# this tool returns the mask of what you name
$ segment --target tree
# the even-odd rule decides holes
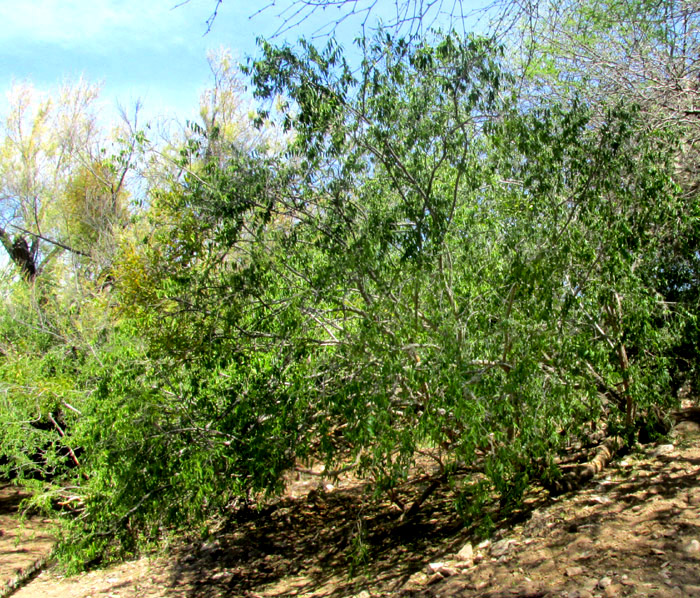
[[[676,146],[674,179],[681,189],[685,200],[680,217],[684,226],[659,249],[656,264],[650,265],[645,275],[662,296],[688,313],[686,332],[675,353],[678,370],[674,383],[676,389],[686,382],[688,374],[697,380],[695,357],[698,337],[694,323],[697,310],[698,284],[698,230],[696,224],[697,204],[700,181],[697,167],[700,121],[697,108],[700,103],[700,12],[696,3],[677,0],[650,3],[633,0],[609,2],[594,0],[590,2],[560,3],[515,3],[523,27],[512,31],[513,46],[520,49],[520,60],[530,97],[544,93],[561,97],[576,96],[594,107],[612,99],[638,105],[650,125],[659,130],[676,130],[682,141]]]
[[[446,21],[451,27],[467,33],[467,23],[477,15],[485,11],[483,8],[466,12],[461,3],[449,3],[444,0],[394,0],[391,12],[382,26],[397,35],[406,35],[410,37],[418,37],[428,32],[436,23],[444,27]],[[370,33],[364,28],[376,26],[375,22],[370,19],[389,3],[380,6],[376,0],[322,0],[318,1],[300,0],[288,0],[276,15],[282,22],[274,36],[282,35],[301,25],[312,18],[319,12],[332,15],[325,26],[320,27],[316,34],[323,35],[333,35],[346,20],[360,19],[362,33]],[[212,10],[206,21],[206,32],[211,31],[222,5],[222,0],[212,0]],[[251,18],[274,10],[278,5],[273,1],[263,6],[254,13]],[[179,6],[187,3],[191,0],[184,0]]]
[[[80,81],[76,86],[62,88],[56,98],[42,98],[28,85],[18,85],[13,89],[7,118],[5,122],[0,164],[2,183],[0,190],[1,213],[0,238],[8,256],[17,266],[26,280],[32,281],[64,251],[78,258],[90,257],[97,235],[111,233],[125,215],[124,177],[128,166],[108,164],[104,143],[97,126],[94,112],[98,89]],[[87,235],[86,227],[94,229]]]
[[[672,295],[682,291],[680,255],[693,262],[697,200],[677,167],[687,130],[650,117],[649,105],[622,91],[595,95],[607,85],[599,72],[590,96],[574,75],[549,98],[541,90],[554,85],[543,46],[529,45],[528,61],[516,64],[491,37],[443,35],[414,40],[381,32],[361,42],[364,62],[352,69],[333,40],[322,50],[303,40],[296,49],[261,42],[263,56],[245,67],[263,109],[253,114],[262,133],[252,135],[235,70],[226,54],[212,61],[214,88],[203,95],[201,120],[159,154],[167,164],[151,182],[137,236],[116,240],[115,230],[126,217],[124,183],[133,145],[110,161],[76,118],[55,144],[42,137],[52,105],[34,114],[23,108],[6,138],[6,217],[24,236],[16,243],[3,229],[5,248],[25,273],[0,321],[4,350],[0,370],[14,388],[0,446],[26,470],[35,464],[31,450],[47,456],[39,473],[49,479],[47,495],[81,511],[68,524],[64,557],[84,560],[130,552],[162,537],[164,530],[206,528],[215,514],[277,493],[297,459],[322,459],[331,470],[349,465],[390,495],[409,518],[420,505],[402,505],[397,489],[424,450],[435,459],[435,484],[452,481],[466,516],[496,494],[506,508],[517,505],[533,478],[551,482],[559,475],[554,458],[563,445],[596,425],[632,441],[654,413],[674,400],[667,391],[673,351],[692,316]],[[74,280],[99,278],[81,260],[95,264],[88,252],[109,245],[110,291],[74,294]],[[22,329],[15,325],[18,306],[28,315]],[[624,27],[611,36],[615,44],[629,39]],[[37,380],[50,389],[37,404]],[[57,256],[76,256],[77,271]],[[28,447],[18,446],[27,430],[33,435]],[[269,133],[273,121],[285,134]]]
[[[14,86],[0,147],[0,240],[10,260],[8,272],[1,282],[0,323],[0,377],[4,381],[0,412],[4,425],[0,433],[1,472],[21,478],[44,478],[65,475],[65,468],[78,467],[79,460],[70,444],[70,432],[86,393],[93,391],[92,369],[102,344],[111,335],[113,303],[109,290],[116,247],[130,216],[127,203],[126,178],[133,146],[128,146],[115,156],[108,155],[110,145],[98,126],[96,115],[98,89],[83,82],[61,88],[54,97],[42,97],[28,85]]]
[[[248,66],[259,96],[281,105],[281,123],[294,133],[286,155],[242,150],[233,140],[210,155],[206,129],[185,148],[182,177],[153,195],[151,216],[159,225],[143,243],[122,252],[116,278],[123,308],[119,337],[105,356],[99,387],[86,404],[72,441],[83,447],[90,480],[77,483],[85,509],[75,527],[73,550],[110,551],[116,538],[127,551],[157,538],[163,528],[203,526],[217,510],[277,492],[297,458],[319,458],[330,467],[350,464],[400,503],[396,490],[423,449],[434,455],[438,480],[459,480],[464,505],[478,505],[495,491],[506,505],[516,505],[533,477],[554,479],[556,450],[595,423],[632,436],[655,406],[667,401],[668,349],[682,320],[643,275],[678,229],[679,198],[673,183],[673,138],[648,128],[638,110],[613,104],[602,118],[584,104],[522,106],[512,97],[517,82],[504,66],[501,51],[489,39],[446,36],[414,44],[382,35],[366,42],[366,61],[355,76],[334,44],[321,51],[304,42],[299,51],[264,44],[264,58]],[[401,505],[407,518],[419,506]]]
[[[448,35],[435,45],[378,39],[366,48],[366,62],[357,81],[331,44],[324,53],[307,46],[302,57],[285,48],[263,47],[267,57],[251,70],[261,97],[281,92],[290,98],[289,124],[296,130],[296,154],[308,175],[301,181],[297,239],[308,222],[308,243],[323,249],[323,276],[305,275],[326,303],[313,309],[325,332],[336,349],[320,359],[326,410],[339,409],[347,440],[374,473],[391,485],[402,474],[420,443],[450,447],[447,463],[472,463],[478,450],[491,455],[494,481],[504,491],[517,480],[519,466],[557,446],[559,430],[582,428],[581,413],[594,414],[601,390],[616,406],[605,406],[612,429],[619,418],[629,430],[654,401],[662,401],[666,344],[678,328],[652,284],[639,274],[678,233],[677,211],[681,208],[670,174],[673,140],[646,128],[636,109],[612,106],[600,117],[578,101],[567,107],[510,103],[514,80],[499,63],[498,52],[486,39],[458,40]],[[349,324],[337,322],[337,313],[354,314]]]

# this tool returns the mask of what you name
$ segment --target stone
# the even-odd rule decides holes
[[[614,598],[618,596],[620,592],[620,586],[613,584],[612,584],[604,588],[604,594],[605,598]]]
[[[458,574],[458,569],[451,567],[445,566],[438,570],[438,573],[444,577],[451,577]]]
[[[434,563],[429,563],[427,567],[427,572],[430,574],[436,573],[445,566],[445,562],[432,562]]]
[[[683,550],[687,555],[696,556],[700,555],[700,542],[696,539],[694,539],[684,545]]]
[[[410,576],[407,583],[417,585],[423,585],[428,582],[428,577],[424,571],[417,571]]]
[[[474,554],[472,544],[468,542],[460,550],[457,554],[457,559],[461,561],[473,562],[474,558]]]
[[[542,586],[539,584],[532,581],[533,580],[526,579],[524,583],[517,587],[517,596],[521,598],[525,596],[537,596],[542,595]]]
[[[572,566],[567,568],[564,574],[568,577],[575,577],[579,576],[583,574],[583,568],[579,566]]]
[[[497,558],[502,556],[506,554],[510,549],[512,545],[516,543],[515,540],[509,539],[505,539],[494,543],[491,547],[491,555]]]
[[[688,436],[692,436],[700,434],[700,423],[694,421],[686,420],[680,422],[674,426],[673,433],[674,436],[679,435]]]
[[[429,564],[426,569],[427,573],[432,576],[437,574],[443,578],[450,577],[458,574],[459,572],[457,567],[452,567],[443,562],[435,562]]]
[[[663,444],[657,446],[652,452],[652,456],[656,457],[664,455],[667,455],[671,453],[675,450],[675,446],[672,444]]]
[[[601,578],[598,582],[598,586],[602,589],[604,589],[608,587],[612,584],[612,580],[611,578],[606,576],[606,577]]]
[[[203,555],[212,557],[221,551],[221,544],[216,540],[212,541],[201,543],[200,551]]]

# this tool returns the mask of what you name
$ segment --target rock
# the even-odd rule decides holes
[[[474,558],[473,548],[471,543],[467,542],[457,554],[457,559],[461,561],[473,562]]]
[[[700,555],[700,542],[696,539],[694,539],[684,545],[683,550],[687,554],[693,556]]]
[[[200,552],[204,555],[209,556],[213,556],[221,551],[221,544],[216,540],[208,542],[202,543],[200,547]]]
[[[494,543],[491,547],[491,555],[496,558],[500,557],[506,554],[510,549],[512,545],[516,543],[516,541],[512,539],[505,539]]]
[[[438,573],[444,577],[451,577],[458,574],[460,572],[455,568],[446,566],[438,570]]]
[[[445,566],[445,562],[436,562],[432,563],[429,563],[427,567],[427,572],[430,574],[436,573]]]
[[[530,580],[526,580],[526,581],[511,588],[509,592],[517,597],[515,598],[520,598],[530,596],[538,596],[542,595],[542,587],[538,584],[535,583]]]
[[[436,562],[430,563],[427,567],[427,573],[432,576],[436,574],[439,575],[443,578],[450,577],[455,575],[459,572],[457,567],[449,567],[446,563],[442,562]]]
[[[601,578],[598,582],[598,586],[599,588],[604,589],[612,585],[612,580],[611,578],[606,576],[606,577]]]
[[[614,598],[618,596],[620,592],[621,587],[619,585],[613,584],[605,588],[603,593],[606,598]]]
[[[664,445],[659,445],[651,452],[652,456],[657,457],[663,455],[667,455],[671,453],[675,450],[675,446],[672,444],[662,444]]]
[[[428,575],[423,571],[417,571],[410,576],[408,580],[407,584],[422,585],[426,584],[428,580]]]
[[[583,574],[583,568],[579,566],[572,566],[567,568],[564,574],[568,577],[575,577],[579,576]]]
[[[700,490],[696,489],[689,491],[687,497],[687,501],[690,506],[700,506]]]
[[[366,590],[362,590],[362,591],[355,595],[354,596],[353,598],[371,598],[371,596],[370,592]]]
[[[700,434],[700,423],[694,421],[686,420],[678,423],[674,427],[672,435],[675,436],[681,435],[684,436],[692,436]]]

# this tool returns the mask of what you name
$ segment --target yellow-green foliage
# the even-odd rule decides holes
[[[87,165],[82,165],[74,171],[66,183],[60,209],[66,236],[73,247],[87,253],[96,248],[104,250],[104,244],[99,242],[106,238],[110,239],[127,216],[126,207],[128,196],[126,191],[119,183],[109,165],[102,162],[97,161]]]

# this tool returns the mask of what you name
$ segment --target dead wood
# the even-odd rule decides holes
[[[578,489],[584,484],[590,480],[604,469],[618,451],[625,445],[625,441],[619,436],[615,436],[607,439],[598,447],[593,458],[589,461],[583,464],[577,465],[566,469],[562,477],[546,485],[547,489],[553,494],[560,494]]]

